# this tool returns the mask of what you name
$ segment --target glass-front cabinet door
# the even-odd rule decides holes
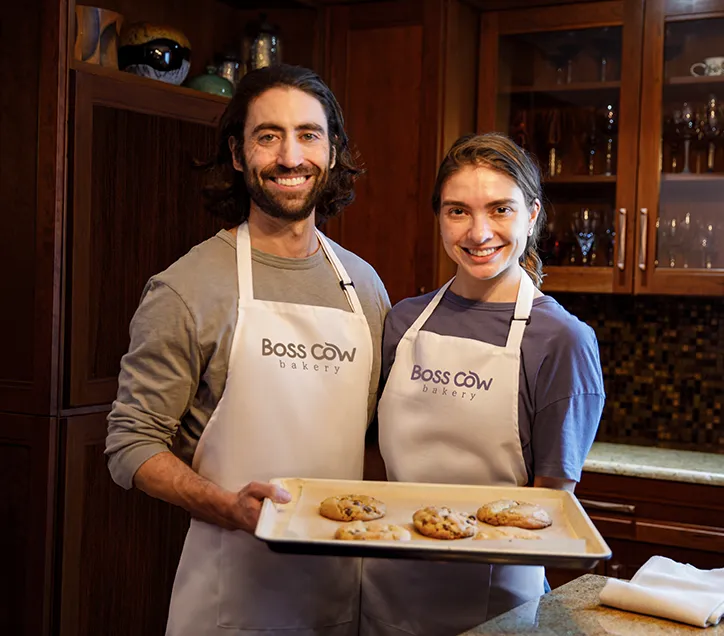
[[[633,288],[635,205],[643,3],[629,0],[625,2],[606,2],[484,14],[482,21],[478,124],[481,131],[495,130],[505,132],[537,158],[542,170],[547,221],[539,246],[545,269],[544,290],[565,291],[630,292]]]
[[[647,0],[645,18],[641,122],[641,135],[637,211],[637,255],[635,271],[635,290],[640,293],[664,293],[721,295],[724,291],[724,111],[724,0]]]

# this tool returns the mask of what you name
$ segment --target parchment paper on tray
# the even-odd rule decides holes
[[[298,553],[445,560],[519,564],[536,564],[563,567],[593,567],[598,560],[610,558],[611,552],[574,496],[569,492],[539,488],[526,488],[335,480],[295,479],[277,479],[271,480],[290,491],[293,500],[287,505],[275,505],[265,500],[256,533],[257,537],[267,542],[270,548],[278,551]],[[535,531],[540,540],[511,539],[495,539],[479,540],[471,538],[446,541],[426,537],[416,532],[412,523],[412,514],[420,508],[428,505],[445,506],[474,514],[480,506],[496,499],[517,499],[540,505],[549,513],[553,522],[550,527]],[[319,513],[319,505],[326,497],[346,494],[366,494],[380,499],[387,505],[387,514],[379,521],[404,526],[411,532],[412,540],[406,542],[384,541],[342,541],[333,539],[336,529],[345,524],[322,517]]]

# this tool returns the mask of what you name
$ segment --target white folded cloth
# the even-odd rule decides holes
[[[609,579],[600,593],[600,603],[625,610],[670,619],[700,627],[705,627],[718,624],[724,614],[724,569],[701,570],[687,564],[683,564],[661,556],[653,556],[636,573],[630,582],[613,579]]]

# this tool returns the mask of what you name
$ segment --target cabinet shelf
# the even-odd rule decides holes
[[[672,182],[685,182],[708,183],[720,183],[724,184],[724,174],[720,173],[709,174],[687,173],[661,173],[661,181]]]
[[[679,76],[666,79],[664,83],[670,85],[720,85],[724,84],[724,75],[717,76]]]
[[[516,85],[504,87],[500,87],[500,93],[505,94],[530,93],[557,93],[590,92],[607,91],[620,89],[621,81],[609,81],[603,82],[598,81],[594,82],[579,82],[564,84],[557,84],[520,86]]]
[[[563,176],[550,177],[544,180],[544,185],[553,184],[599,184],[606,183],[615,184],[617,180],[617,175],[565,175]]]
[[[215,126],[229,102],[230,98],[206,93],[185,87],[179,86],[117,70],[73,60],[70,68],[79,73],[103,78],[107,87],[102,102],[107,105],[134,110],[147,111],[143,104],[154,101],[153,111],[172,109],[176,112],[180,109],[188,111],[188,119]]]

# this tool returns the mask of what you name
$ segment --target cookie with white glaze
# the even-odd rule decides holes
[[[473,536],[476,530],[477,522],[475,516],[468,513],[456,511],[445,506],[429,506],[416,511],[413,516],[413,522],[417,531],[426,536],[439,539],[448,540],[460,539]]]

